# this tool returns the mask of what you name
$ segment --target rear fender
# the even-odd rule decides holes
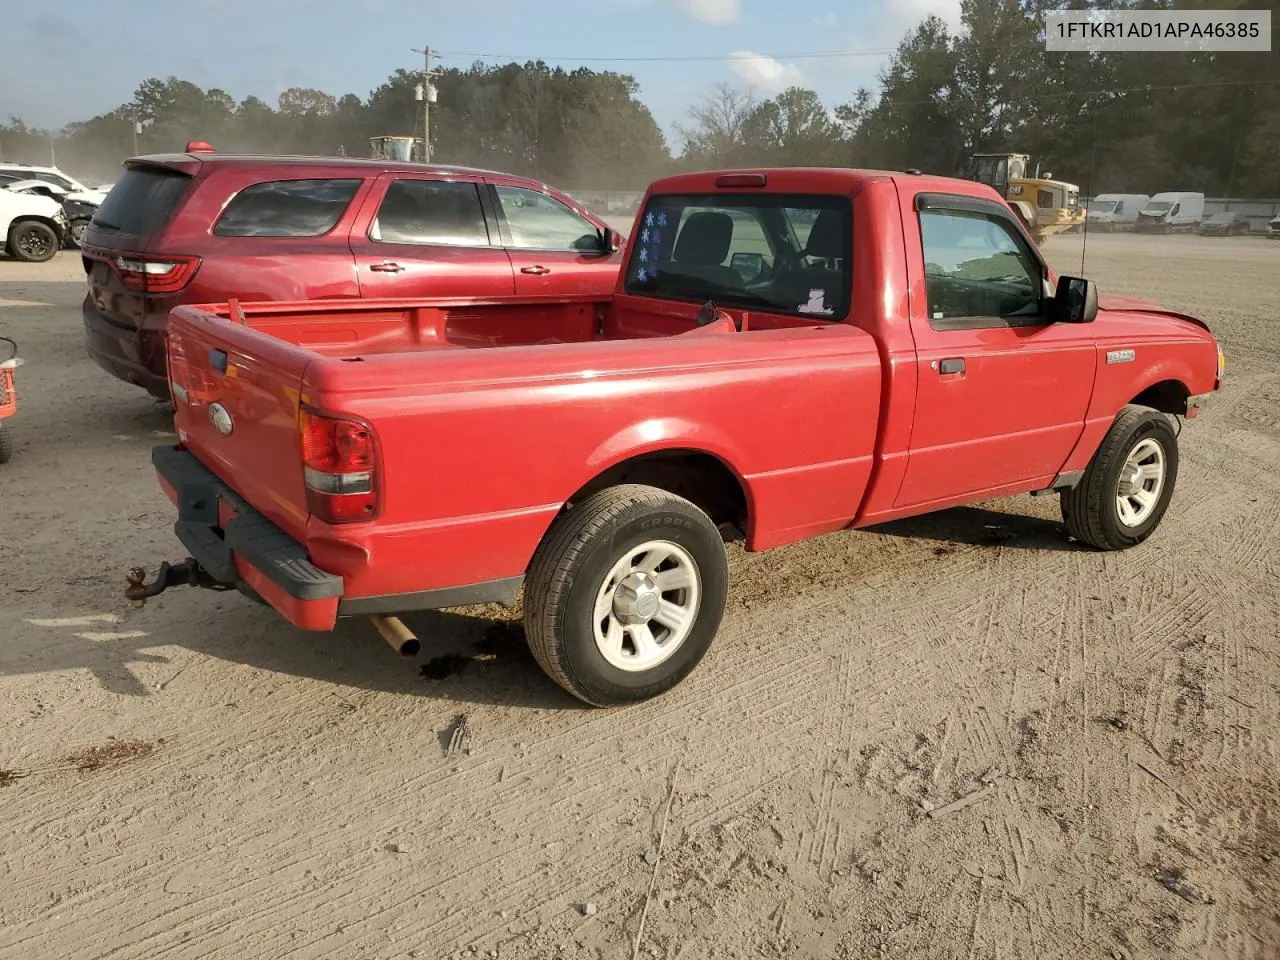
[[[736,480],[741,490],[747,511],[749,538],[757,513],[751,485],[734,463],[742,462],[738,450],[731,440],[719,429],[677,417],[649,419],[631,424],[621,429],[596,447],[586,463],[592,478],[579,488],[589,486],[595,479],[628,461],[643,457],[670,453],[680,455],[699,454],[712,457],[721,463]]]

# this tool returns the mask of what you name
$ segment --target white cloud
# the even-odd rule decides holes
[[[736,22],[741,14],[741,0],[673,0],[674,6],[682,12],[694,19],[703,23],[719,25]]]
[[[732,54],[731,68],[737,76],[751,86],[768,96],[775,95],[792,86],[803,86],[806,78],[802,70],[794,64],[786,63],[768,56],[748,51],[739,51]]]
[[[845,34],[842,43],[833,44],[834,48],[848,50],[849,54],[816,61],[815,66],[823,74],[838,73],[869,86],[874,86],[876,73],[906,35],[930,15],[937,15],[953,34],[959,29],[961,21],[960,0],[882,0],[879,6],[869,12],[856,35]]]

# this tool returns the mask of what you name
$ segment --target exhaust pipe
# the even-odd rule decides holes
[[[418,639],[398,617],[386,615],[370,615],[370,620],[381,635],[398,654],[404,657],[414,657],[420,652],[420,643]]]

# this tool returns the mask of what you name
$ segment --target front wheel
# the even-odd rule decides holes
[[[13,226],[8,237],[7,248],[11,255],[20,260],[28,262],[44,262],[50,260],[58,252],[59,243],[57,234],[48,225],[35,221],[24,221]]]
[[[729,578],[724,543],[713,521],[693,503],[656,488],[628,483],[598,491],[557,518],[535,554],[529,570],[525,600],[525,628],[531,651],[542,669],[569,693],[594,706],[613,706],[651,698],[675,686],[697,666],[709,648],[722,620]]]
[[[1069,534],[1082,542],[1101,550],[1116,550],[1134,546],[1148,538],[1159,524],[1169,505],[1178,472],[1178,451],[1176,437],[1167,418],[1153,409],[1131,405],[1124,408],[1113,423],[1077,486],[1064,492],[1061,497],[1061,512]]]
[[[79,248],[82,244],[84,235],[91,221],[91,218],[79,218],[71,221],[69,233],[70,238],[76,248]]]

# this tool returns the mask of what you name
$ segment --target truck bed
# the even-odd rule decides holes
[[[387,300],[232,303],[196,305],[178,308],[184,314],[209,314],[245,325],[271,337],[329,357],[411,353],[425,350],[539,345],[647,338],[695,333],[727,332],[725,327],[697,328],[691,319],[689,305],[662,314],[651,310],[642,314],[613,309],[611,299],[556,297],[497,300],[460,300],[456,298],[404,301]],[[759,329],[821,326],[821,322],[778,316],[757,315],[748,322]]]
[[[314,564],[344,577],[344,604],[376,595],[402,595],[519,577],[552,519],[585,483],[625,462],[660,452],[730,465],[751,502],[748,545],[760,549],[847,526],[856,513],[872,470],[881,391],[881,362],[874,338],[854,325],[751,313],[745,332],[727,317],[697,327],[697,304],[559,299],[504,301],[353,301],[182,306],[172,312],[167,330],[179,444],[248,504],[304,547]],[[299,431],[306,410],[367,423],[377,445],[377,509],[367,520],[338,526],[319,521],[308,504]]]

